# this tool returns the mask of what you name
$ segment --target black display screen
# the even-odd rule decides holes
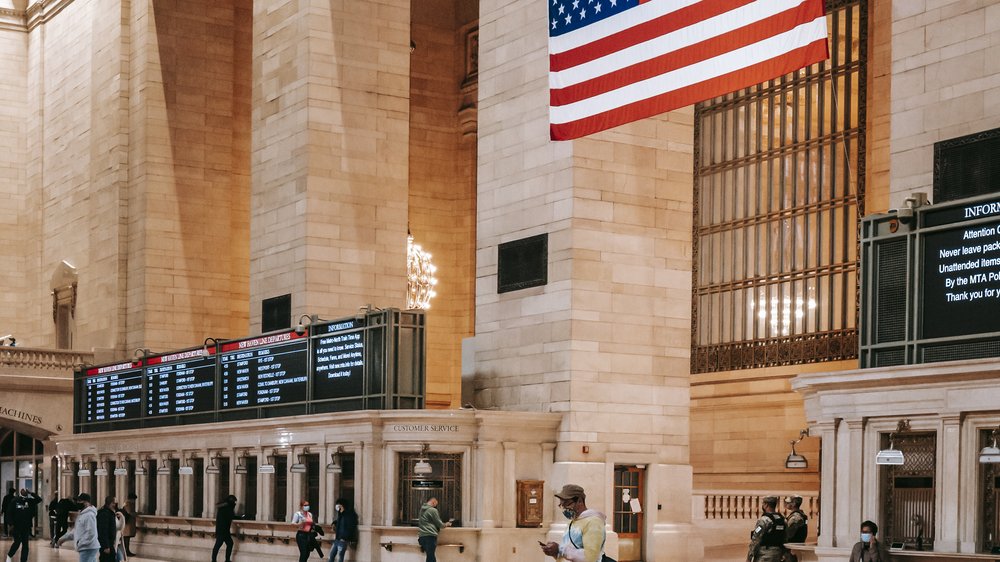
[[[1000,220],[925,234],[923,241],[923,265],[921,309],[921,338],[926,339],[1000,331]]]
[[[145,376],[147,389],[146,396],[146,416],[158,416],[213,412],[215,408],[215,388],[216,356],[214,347],[206,350],[200,349],[147,358]]]
[[[291,331],[283,333],[225,343],[221,346],[220,375],[220,409],[228,409],[285,404],[305,401],[307,397],[307,382],[308,338]]]
[[[365,353],[364,320],[347,319],[313,327],[313,351],[314,378],[313,385],[313,398],[317,400],[356,397],[362,396],[364,392],[364,361]]]
[[[142,370],[141,363],[126,362],[120,364],[89,368],[83,381],[84,393],[82,407],[82,423],[89,423],[138,419],[142,413]]]

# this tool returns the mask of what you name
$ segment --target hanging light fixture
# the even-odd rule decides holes
[[[1000,433],[1000,427],[992,430],[990,434],[992,439],[992,445],[986,446],[980,451],[979,462],[985,464],[1000,463],[1000,449],[997,445],[997,441],[998,433]]]
[[[909,420],[905,419],[898,422],[897,431],[889,434],[889,448],[879,451],[876,456],[876,465],[900,465],[904,464],[904,456],[902,451],[894,449],[894,439],[897,434],[910,430],[910,425]]]
[[[785,467],[789,469],[803,469],[808,468],[808,460],[802,455],[797,453],[795,449],[795,445],[802,441],[809,433],[809,429],[800,430],[800,434],[798,439],[790,441],[791,447],[791,452],[787,457],[785,463]]]
[[[412,234],[408,233],[407,242],[407,309],[429,309],[431,299],[437,295],[434,289],[438,281],[435,276],[436,268],[431,261],[431,254],[422,249],[420,245],[415,244]]]
[[[433,469],[426,456],[429,446],[428,444],[424,443],[421,449],[421,455],[415,463],[413,471],[415,475],[427,475],[432,473]]]
[[[331,454],[331,462],[326,467],[326,471],[331,474],[339,474],[343,471],[341,463],[341,455],[344,450],[343,446],[338,446],[335,452]]]

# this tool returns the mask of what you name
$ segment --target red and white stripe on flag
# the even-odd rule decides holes
[[[550,131],[552,140],[569,140],[715,97],[792,72],[828,57],[827,28],[823,0],[545,0],[549,3],[550,109]]]

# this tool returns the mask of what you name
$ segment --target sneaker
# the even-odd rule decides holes
[[[6,557],[6,562],[12,562],[12,560],[10,556],[8,554]]]

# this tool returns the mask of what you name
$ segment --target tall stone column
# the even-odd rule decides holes
[[[836,482],[835,478],[837,457],[836,422],[823,422],[813,425],[811,433],[820,436],[821,440],[822,455],[820,490],[821,497],[828,498],[835,498]],[[834,547],[835,502],[831,501],[821,502],[818,535],[818,545],[824,547]]]
[[[154,468],[157,481],[156,491],[157,495],[156,511],[156,515],[163,516],[167,516],[171,515],[173,508],[171,491],[172,487],[171,476],[171,465],[165,461],[169,459],[169,456],[162,458]],[[166,467],[161,470],[160,467]]]
[[[149,464],[146,460],[139,459],[136,463],[137,468],[135,473],[137,498],[136,501],[136,511],[139,513],[147,513],[150,498],[148,496],[149,482],[148,478],[155,478],[155,474],[150,476],[149,471]],[[138,470],[141,466],[142,470]]]
[[[644,464],[649,471],[649,494],[664,499],[662,510],[647,510],[643,559],[702,559],[703,547],[691,524],[691,488],[689,406],[692,247],[693,115],[690,107],[568,142],[549,141],[547,35],[539,32],[547,18],[546,2],[484,0],[480,1],[479,69],[476,335],[474,339],[473,398],[476,407],[564,413],[550,488],[573,482],[586,488],[588,504],[610,506],[614,464]],[[542,285],[499,292],[499,245],[542,234],[548,239],[539,261],[548,269]]]
[[[195,516],[210,518],[214,518],[216,514],[216,504],[220,498],[218,487],[219,488],[220,475],[217,464],[213,464],[213,460],[217,459],[217,453],[210,451],[204,451],[204,457],[206,460],[203,491],[203,513]]]
[[[405,305],[409,122],[409,58],[410,0],[385,0],[378,2],[304,2],[297,0],[254,0],[254,71],[250,273],[251,329],[260,329],[260,300],[291,293],[294,318],[306,312],[331,317],[354,312],[367,302],[383,307]]]
[[[504,465],[500,461],[502,456],[500,443],[493,441],[478,441],[475,445],[476,453],[473,458],[476,465],[479,485],[476,489],[478,509],[474,510],[478,513],[479,525],[483,528],[493,528],[502,526],[503,514],[502,501],[498,503],[497,498],[498,481]]]
[[[240,460],[244,453],[238,449],[232,449],[230,455],[230,471],[231,493],[237,497],[236,513],[245,513],[245,504],[248,493],[256,493],[256,490],[247,490],[247,474],[236,469],[244,462]]]
[[[958,552],[960,537],[960,470],[959,463],[945,461],[942,465],[942,473],[938,478],[940,495],[941,519],[937,526],[941,536],[935,540],[934,547],[936,551],[947,552]],[[939,450],[943,451],[944,457],[954,459],[961,458],[961,434],[960,430],[961,418],[956,415],[949,415],[942,418],[938,433],[941,437],[942,442]],[[925,534],[929,536],[932,530],[925,528]]]
[[[869,463],[863,457],[863,434],[864,424],[863,420],[842,420],[837,430],[837,468],[835,472],[837,479],[834,498],[836,514],[834,534],[837,546],[849,546],[855,544],[862,511],[862,488],[863,468]]]
[[[257,464],[258,468],[257,487],[258,513],[258,519],[264,521],[271,521],[274,517],[274,473],[266,473],[260,472],[261,465],[269,464],[269,458],[263,450],[257,450],[257,456],[258,460]]]

